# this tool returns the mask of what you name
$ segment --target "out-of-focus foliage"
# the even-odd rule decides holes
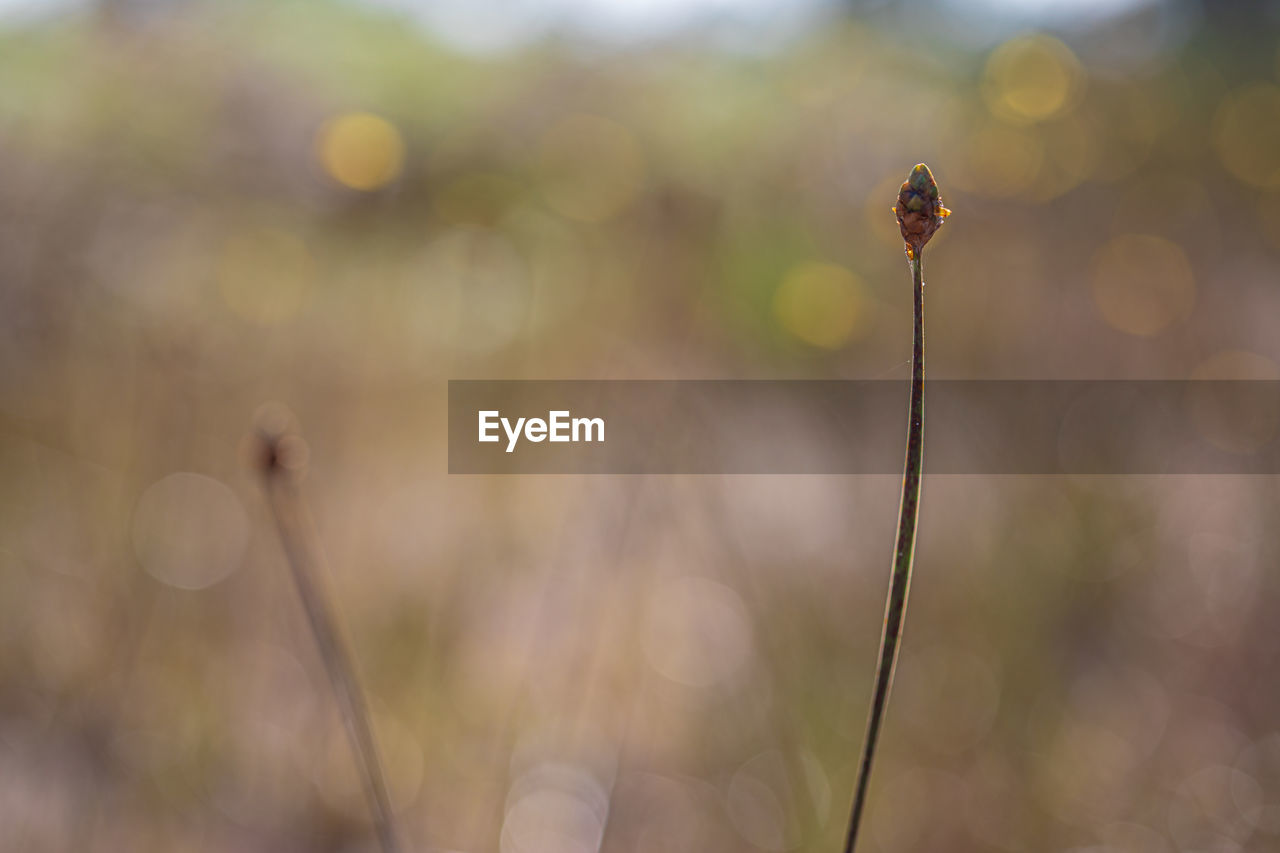
[[[336,4],[163,5],[137,17],[87,13],[0,32],[0,848],[18,850],[368,850],[371,836],[345,739],[264,509],[238,445],[261,402],[282,399],[296,410],[312,445],[308,490],[375,715],[400,818],[416,849],[527,853],[836,850],[842,833],[873,666],[897,499],[893,478],[451,478],[444,473],[447,378],[906,377],[911,297],[891,204],[911,165],[929,162],[955,215],[929,246],[927,306],[932,376],[1000,378],[1270,376],[1280,358],[1280,113],[1276,24],[1226,5],[1203,19],[1170,5],[1073,33],[1021,32],[980,50],[948,36],[947,11],[903,3],[837,20],[775,54],[721,53],[692,38],[614,51],[553,42],[501,56],[466,57],[396,19]],[[867,853],[1267,851],[1280,844],[1280,695],[1274,678],[1278,494],[1271,478],[937,478],[925,480],[915,598],[868,812]],[[895,22],[926,11],[937,17],[923,30]]]

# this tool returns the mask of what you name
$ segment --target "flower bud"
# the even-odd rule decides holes
[[[909,258],[914,258],[916,254],[931,238],[951,212],[942,203],[937,185],[927,165],[921,163],[914,167],[907,181],[902,184],[894,211],[903,237],[906,242],[906,251]]]

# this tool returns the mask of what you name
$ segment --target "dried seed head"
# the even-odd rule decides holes
[[[909,258],[914,258],[916,254],[931,238],[951,212],[942,203],[937,185],[927,165],[922,163],[915,166],[906,182],[902,184],[894,211],[903,237],[906,242],[906,251]]]
[[[309,454],[308,444],[300,435],[296,418],[286,407],[278,403],[267,403],[260,407],[254,417],[253,433],[246,439],[245,451],[254,466],[263,474],[269,476],[283,474],[295,480],[301,480],[305,475]]]

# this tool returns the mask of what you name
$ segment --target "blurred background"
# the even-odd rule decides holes
[[[371,704],[402,832],[414,850],[511,853],[837,851],[842,840],[876,655],[898,499],[897,477],[448,477],[445,381],[457,378],[908,378],[911,290],[890,205],[913,163],[928,161],[954,214],[926,255],[930,375],[953,378],[1280,378],[1280,12],[1256,2],[612,0],[229,2],[0,2],[0,30],[0,848],[17,851],[373,851],[373,834],[334,701],[243,445],[255,409],[275,399],[295,411],[311,447],[307,494]],[[862,853],[1256,853],[1280,849],[1280,651],[1276,480],[1262,477],[951,477],[926,478],[913,605],[865,824]]]

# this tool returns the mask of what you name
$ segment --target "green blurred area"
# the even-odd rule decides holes
[[[925,253],[930,375],[957,378],[1277,378],[1280,238],[1280,25],[1231,5],[1190,21],[1186,39],[1163,47],[1144,16],[1071,33],[1019,32],[984,50],[947,37],[945,22],[920,35],[882,15],[849,13],[777,53],[720,52],[692,37],[606,50],[554,39],[501,56],[467,56],[396,18],[338,4],[184,5],[134,24],[87,12],[0,32],[0,848],[18,850],[373,850],[366,812],[334,705],[241,443],[258,406],[279,399],[296,411],[312,452],[307,491],[374,711],[401,823],[414,849],[516,853],[837,850],[843,834],[876,650],[898,498],[893,477],[448,477],[445,384],[449,378],[903,378],[909,356],[910,288],[891,205],[913,163],[928,162],[954,215]],[[915,595],[860,851],[1262,852],[1280,846],[1280,694],[1273,684],[1277,491],[1273,478],[937,478],[925,479]]]

